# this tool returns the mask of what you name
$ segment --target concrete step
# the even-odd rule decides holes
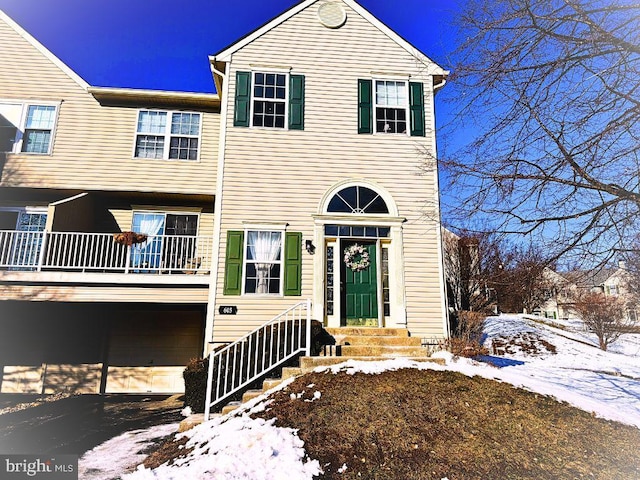
[[[263,390],[261,391],[265,392],[272,389],[276,387],[282,383],[284,379],[282,378],[268,378],[270,379],[265,379],[263,382]]]
[[[396,357],[414,357],[429,356],[429,351],[426,349],[419,346],[395,346],[373,345],[343,345],[341,349],[342,356],[355,357],[359,356]]]
[[[409,336],[409,333],[407,329],[399,328],[388,328],[366,327],[339,327],[337,328],[331,327],[325,329],[329,334],[333,336],[337,335],[350,336]]]
[[[421,343],[421,339],[417,337],[399,336],[366,336],[344,335],[333,335],[339,345],[366,345],[397,346],[413,346],[420,347]]]
[[[359,356],[347,357],[344,356],[340,357],[302,357],[300,360],[301,368],[306,372],[308,372],[319,366],[328,366],[343,363],[349,360],[364,361],[375,361],[388,360],[392,358],[382,358],[379,356]],[[424,362],[429,362],[444,365],[445,363],[444,359],[427,357],[425,356],[419,356],[415,357],[400,357],[408,360]]]
[[[256,390],[248,390],[243,393],[242,399],[242,403],[246,403],[252,399],[257,397],[263,394],[264,392],[263,390],[259,390],[255,389]]]
[[[297,367],[283,367],[282,370],[282,380],[297,376],[303,373],[302,369]]]
[[[221,413],[223,415],[225,415],[240,407],[241,406],[241,402],[237,401],[232,401],[234,402],[230,402],[222,408]]]
[[[204,413],[196,413],[198,414],[193,414],[183,419],[180,423],[178,428],[178,432],[183,432],[188,430],[204,422]],[[221,416],[220,414],[215,414],[210,414],[210,419],[212,419]]]

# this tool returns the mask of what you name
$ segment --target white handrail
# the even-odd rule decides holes
[[[70,232],[48,232],[0,231],[0,267],[12,270],[39,271],[71,271],[92,272],[169,274],[174,273],[209,273],[211,267],[212,247],[212,239],[208,236],[168,235],[148,236],[144,242],[129,246],[117,242],[114,234],[104,233]]]
[[[291,307],[260,327],[221,349],[210,353],[209,360],[205,406],[205,421],[210,418],[211,409],[271,371],[302,352],[307,356],[311,356],[311,303],[309,299]]]

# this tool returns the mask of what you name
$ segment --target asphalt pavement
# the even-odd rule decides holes
[[[80,456],[87,451],[111,438],[127,431],[142,429],[161,424],[178,422],[183,418],[180,412],[183,406],[183,395],[117,395],[78,395],[40,404],[14,412],[0,414],[0,454],[71,454]],[[12,403],[19,403],[26,400],[31,401],[33,397],[8,394],[1,394],[0,399],[0,406],[6,407]]]

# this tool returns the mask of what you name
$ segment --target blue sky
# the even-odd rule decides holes
[[[0,0],[0,8],[92,85],[186,91],[213,92],[214,88],[208,65],[207,55],[218,51],[295,4],[295,0],[242,1],[192,0],[181,1],[164,0]],[[360,4],[442,66],[448,69],[447,55],[454,47],[449,23],[453,16],[454,2],[443,0],[406,0],[401,4],[384,0],[361,0]]]

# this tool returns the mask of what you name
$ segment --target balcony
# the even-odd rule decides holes
[[[126,233],[122,234],[67,232],[0,231],[0,268],[5,278],[12,273],[30,272],[43,275],[47,272],[63,272],[93,274],[92,278],[99,274],[141,275],[162,276],[168,281],[154,283],[203,283],[203,276],[208,276],[211,270],[212,248],[212,238],[200,236],[178,236],[168,235],[132,236]],[[169,281],[168,276],[175,277]]]

